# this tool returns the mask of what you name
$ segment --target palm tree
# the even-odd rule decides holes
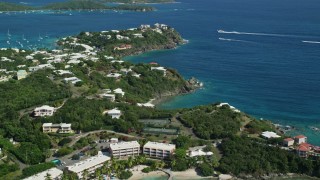
[[[83,179],[87,180],[88,176],[89,173],[87,169],[83,171],[82,175]]]
[[[131,168],[133,165],[134,161],[131,155],[128,159],[127,164],[128,164],[128,168]]]
[[[51,175],[52,174],[47,173],[45,177],[45,180],[52,180]]]
[[[101,175],[101,170],[99,169],[98,168],[95,172],[95,177],[99,178]]]

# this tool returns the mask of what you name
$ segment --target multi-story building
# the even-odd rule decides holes
[[[89,173],[87,174],[92,174],[96,169],[102,167],[104,163],[110,160],[111,158],[108,156],[103,155],[102,152],[99,152],[97,156],[94,156],[85,160],[81,161],[70,166],[67,166],[66,169],[71,172],[76,173],[79,178],[82,179],[83,175],[83,173],[85,170]]]
[[[58,124],[48,123],[44,123],[42,127],[43,127],[43,132],[46,133],[71,133],[74,131],[71,128],[71,124],[62,123]]]
[[[52,116],[55,110],[54,107],[51,107],[47,105],[46,105],[39,107],[35,108],[34,112],[34,116],[38,116],[42,117],[47,116]]]
[[[296,144],[300,144],[308,142],[307,141],[307,137],[303,135],[297,135],[299,136],[295,136],[294,139]]]
[[[176,147],[174,144],[161,143],[155,142],[148,142],[144,145],[143,150],[143,154],[144,154],[151,157],[157,158],[161,158],[161,159],[169,157],[175,151]]]
[[[118,157],[118,158],[130,156],[138,156],[140,153],[140,144],[136,141],[131,141],[127,142],[122,142],[114,143],[110,144],[110,153],[111,153],[113,157]]]
[[[55,180],[60,180],[62,178],[63,172],[63,171],[56,168],[53,168],[49,169],[45,171],[39,173],[24,179],[22,180],[42,180],[46,179],[46,178],[48,174],[50,175],[50,179]]]

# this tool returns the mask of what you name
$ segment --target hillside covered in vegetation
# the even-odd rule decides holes
[[[15,3],[0,2],[0,11],[17,11],[38,10],[57,10],[61,11],[66,10],[115,10],[134,11],[139,11],[143,12],[148,11],[154,11],[155,9],[154,7],[142,5],[135,5],[129,4],[125,5],[109,6],[105,5],[104,3],[93,0],[70,0],[65,2],[51,3],[42,7],[35,7],[17,4]]]

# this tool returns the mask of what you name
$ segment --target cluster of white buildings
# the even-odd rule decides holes
[[[279,138],[282,136],[280,136],[274,132],[268,131],[264,131],[266,132],[262,132],[261,136],[267,139],[275,138]]]

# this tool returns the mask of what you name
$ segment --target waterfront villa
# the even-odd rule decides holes
[[[307,141],[307,137],[303,135],[297,135],[299,136],[295,136],[294,139],[295,143],[298,144],[306,143]]]
[[[151,67],[151,70],[156,70],[161,71],[165,74],[163,75],[166,76],[166,72],[167,70],[163,67]]]
[[[103,155],[101,151],[99,151],[97,156],[94,156],[87,159],[74,164],[66,167],[67,170],[76,174],[77,174],[78,178],[82,179],[83,172],[86,171],[90,174],[94,173],[95,170],[103,166],[103,164],[111,159],[109,156]]]
[[[150,141],[146,143],[143,148],[143,154],[144,154],[150,157],[154,158],[158,158],[162,159],[167,158],[175,151],[176,147],[174,144],[161,143],[155,142],[150,142]]]
[[[62,123],[58,124],[48,123],[44,123],[42,127],[43,128],[43,132],[46,133],[73,133],[73,130],[71,128],[71,124]]]
[[[283,140],[283,145],[287,147],[293,146],[294,144],[294,139],[290,138],[287,138]]]
[[[128,44],[124,44],[116,47],[114,47],[114,50],[122,50],[131,49],[132,47],[132,45]]]
[[[126,142],[122,142],[114,143],[110,144],[110,155],[111,153],[113,157],[122,158],[120,157],[134,156],[138,156],[140,153],[140,144],[136,141],[130,141]]]
[[[55,110],[55,108],[53,107],[47,106],[49,105],[45,105],[40,107],[35,108],[34,112],[34,116],[38,117],[51,116],[52,116]]]

